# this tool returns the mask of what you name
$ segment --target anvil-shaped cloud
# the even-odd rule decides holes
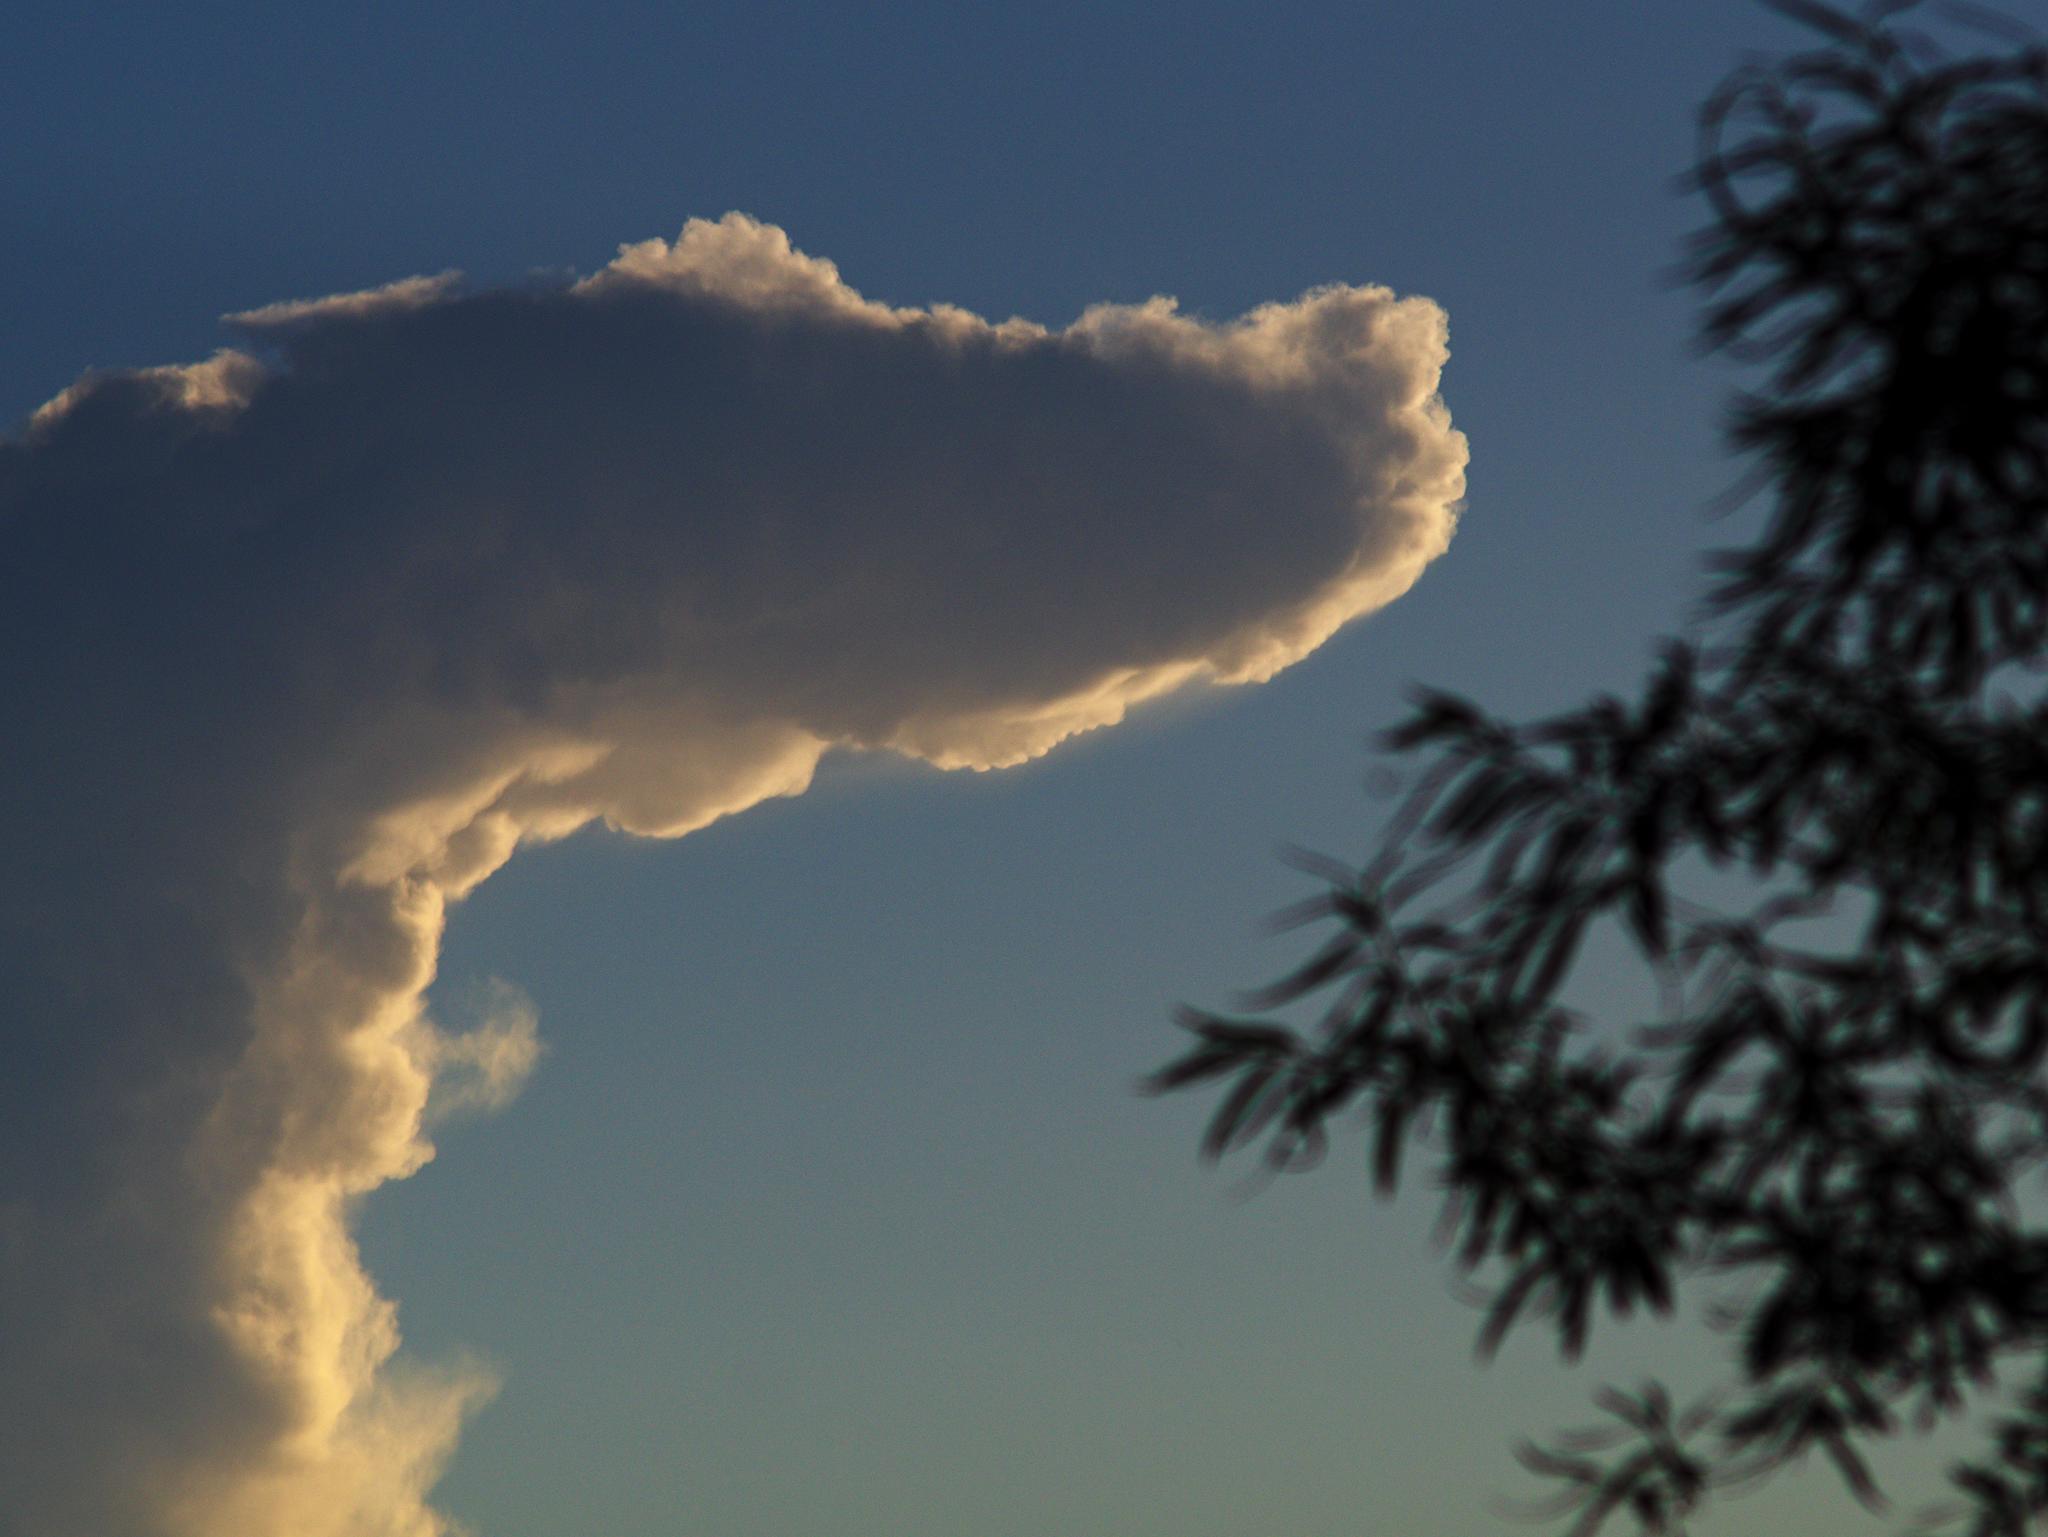
[[[1214,325],[1161,301],[1091,309],[1066,329],[870,303],[773,227],[734,215],[635,246],[585,282],[472,294],[445,276],[232,316],[246,341],[201,364],[87,375],[0,446],[0,700],[11,734],[0,760],[0,987],[9,1065],[0,1099],[0,1517],[29,1537],[421,1537],[447,1530],[426,1495],[483,1380],[411,1367],[350,1237],[351,1203],[424,1163],[430,1092],[502,1100],[533,1053],[530,1020],[450,1039],[421,1010],[448,908],[516,850],[593,821],[667,837],[804,786],[828,749],[885,749],[953,768],[1012,765],[1184,683],[1261,681],[1408,587],[1451,537],[1467,453],[1436,395],[1446,338],[1439,308],[1373,288],[1330,287]]]

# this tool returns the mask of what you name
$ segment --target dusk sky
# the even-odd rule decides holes
[[[1755,3],[890,6],[564,4],[61,6],[26,0],[0,57],[0,710],[6,711],[0,958],[0,1537],[1355,1537],[1479,1537],[1540,1491],[1510,1455],[1515,1440],[1587,1421],[1600,1382],[1714,1386],[1720,1344],[1693,1321],[1606,1329],[1574,1368],[1534,1326],[1479,1366],[1476,1314],[1431,1243],[1432,1190],[1375,1202],[1357,1137],[1301,1178],[1197,1161],[1204,1098],[1142,1099],[1134,1085],[1180,1049],[1175,1004],[1228,1005],[1303,953],[1264,921],[1313,889],[1280,848],[1363,855],[1386,812],[1369,745],[1423,682],[1525,717],[1632,684],[1691,597],[1700,553],[1750,526],[1709,514],[1740,472],[1718,441],[1731,372],[1692,347],[1697,297],[1677,283],[1699,104],[1732,66],[1805,36]],[[1886,1531],[1819,1468],[1714,1509],[1701,1533]],[[1626,1011],[1638,997],[1593,956],[1580,996]],[[1898,1457],[1902,1504],[1932,1492],[1920,1449]]]

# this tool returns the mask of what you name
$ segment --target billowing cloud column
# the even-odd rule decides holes
[[[516,850],[593,821],[667,837],[804,786],[829,748],[888,749],[954,768],[1014,764],[1184,683],[1261,681],[1408,587],[1451,538],[1466,451],[1437,397],[1445,319],[1431,302],[1340,285],[1212,325],[1161,301],[1092,309],[1066,329],[870,303],[774,228],[734,214],[640,245],[579,284],[468,294],[449,276],[234,316],[245,342],[197,365],[87,375],[0,447],[0,688],[10,735],[0,762],[0,991],[10,1067],[0,1098],[0,1482],[16,1537],[421,1537],[447,1530],[425,1498],[483,1379],[411,1367],[349,1235],[352,1202],[429,1159],[430,1098],[503,1102],[535,1055],[532,1021],[514,1002],[477,1032],[450,1038],[421,1013],[447,910]]]

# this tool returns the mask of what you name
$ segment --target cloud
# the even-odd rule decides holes
[[[447,298],[460,286],[460,274],[451,270],[434,275],[409,277],[373,289],[304,300],[282,301],[224,317],[226,322],[246,332],[283,332],[311,327],[323,322],[421,308]]]
[[[455,1034],[420,1021],[409,1044],[413,1056],[431,1078],[431,1093],[422,1115],[429,1126],[461,1113],[501,1111],[517,1097],[536,1066],[542,1051],[536,1012],[530,999],[514,984],[494,978],[482,991],[481,1018],[468,1029]]]
[[[354,1203],[426,1163],[439,1115],[507,1100],[537,1053],[531,1010],[509,993],[478,1031],[451,1036],[422,1012],[447,911],[517,849],[593,822],[668,837],[805,787],[828,750],[886,750],[961,769],[1016,764],[1183,685],[1261,681],[1408,587],[1451,538],[1466,452],[1437,396],[1446,324],[1431,302],[1337,285],[1215,325],[1164,301],[1093,308],[1065,329],[868,301],[774,227],[733,215],[636,246],[581,283],[469,294],[449,275],[231,316],[243,340],[202,364],[90,374],[0,444],[0,692],[13,733],[0,763],[0,997],[7,999],[11,1086],[0,1091],[0,1480],[17,1526],[40,1537],[427,1537],[450,1530],[426,1497],[485,1378],[411,1367],[349,1233]]]

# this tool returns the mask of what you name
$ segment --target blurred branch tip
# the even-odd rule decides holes
[[[2048,1237],[2018,1197],[2048,1152],[2048,664],[2048,51],[2037,32],[1978,7],[1889,4],[1855,13],[1811,0],[1769,0],[1811,35],[1810,48],[1738,69],[1706,103],[1691,186],[1707,217],[1685,254],[1706,348],[1746,368],[1727,431],[1766,515],[1755,542],[1711,557],[1700,625],[1661,651],[1637,692],[1536,721],[1502,720],[1467,700],[1424,692],[1385,743],[1408,762],[1382,843],[1360,867],[1296,856],[1325,889],[1284,916],[1324,932],[1307,961],[1244,1001],[1249,1018],[1182,1012],[1193,1043],[1146,1087],[1219,1092],[1204,1155],[1257,1151],[1276,1171],[1313,1163],[1340,1117],[1364,1126],[1375,1182],[1393,1191],[1413,1164],[1442,1186],[1449,1252],[1486,1299],[1481,1349],[1534,1324],[1576,1357],[1601,1321],[1702,1288],[1728,1328],[1728,1379],[1703,1406],[1680,1414],[1660,1387],[1601,1396],[1610,1427],[1522,1448],[1521,1462],[1556,1490],[1526,1513],[1579,1533],[1681,1533],[1698,1510],[1817,1452],[1865,1507],[1886,1509],[1873,1464],[1907,1425],[1967,1428],[1949,1505],[1921,1514],[1917,1532],[2017,1537],[2048,1520]],[[1663,983],[1664,1010],[1648,1023],[1589,1018],[1567,1004],[1586,939],[1605,929]]]

